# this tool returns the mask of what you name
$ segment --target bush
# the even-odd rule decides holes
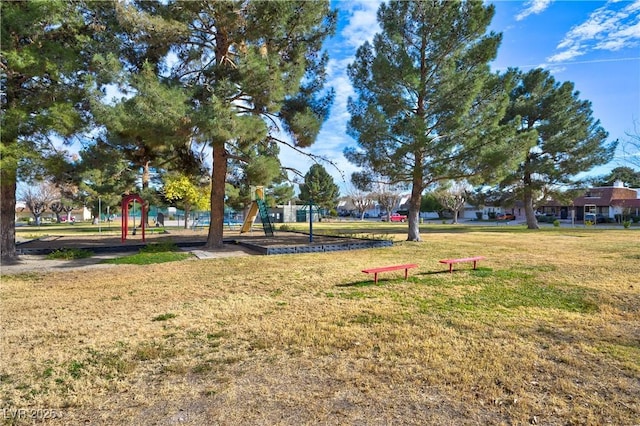
[[[553,226],[555,227],[559,227],[560,225],[560,221],[556,219],[556,220],[553,221]]]
[[[622,222],[624,228],[627,229],[631,226],[631,222],[630,220],[626,220]]]
[[[537,219],[539,223],[552,223],[556,221],[558,219],[553,215],[543,215],[538,217]]]

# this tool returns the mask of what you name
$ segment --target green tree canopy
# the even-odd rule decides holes
[[[229,161],[229,169],[227,181],[237,189],[231,193],[226,193],[226,201],[228,205],[237,210],[241,210],[250,205],[252,198],[252,187],[261,186],[265,188],[265,197],[270,205],[275,203],[275,199],[267,194],[273,194],[273,185],[281,183],[285,177],[278,157],[279,147],[276,142],[272,141],[267,143],[262,143],[246,147]]]
[[[548,70],[534,69],[528,72],[518,72],[518,85],[511,91],[509,107],[505,116],[505,121],[518,120],[518,133],[529,137],[526,144],[514,144],[511,149],[525,153],[524,160],[501,182],[500,189],[516,196],[524,201],[528,229],[538,229],[534,206],[539,193],[553,198],[555,192],[559,197],[563,187],[575,185],[575,176],[596,166],[609,162],[613,156],[617,142],[606,143],[608,134],[592,116],[591,105],[589,101],[579,99],[579,94],[571,82],[557,83]],[[533,146],[529,146],[528,140],[536,141]]]
[[[328,1],[227,1],[223,2],[190,2],[168,3],[166,16],[183,24],[185,36],[171,46],[177,58],[170,76],[192,90],[191,99],[191,116],[195,139],[211,146],[213,153],[211,208],[212,218],[207,241],[207,247],[221,247],[222,243],[225,191],[229,159],[246,161],[250,146],[276,141],[304,148],[313,143],[333,97],[332,92],[323,91],[327,56],[321,54],[322,42],[334,31],[336,14],[330,10]],[[277,138],[279,129],[292,137],[291,143]]]
[[[151,180],[150,168],[174,169],[170,163],[189,151],[176,146],[189,144],[191,129],[187,105],[187,96],[181,87],[176,87],[156,75],[152,64],[145,62],[139,73],[131,74],[129,90],[135,91],[133,96],[113,105],[96,104],[94,108],[98,121],[106,127],[106,137],[113,146],[122,151],[132,164],[142,169],[142,189],[147,189]]]
[[[374,38],[372,45],[367,42],[358,49],[355,62],[349,66],[348,71],[357,95],[348,105],[351,116],[347,131],[357,140],[358,146],[345,149],[346,158],[366,171],[385,177],[389,184],[403,183],[411,186],[408,240],[420,241],[419,216],[422,192],[432,183],[444,180],[492,181],[500,177],[516,160],[510,147],[514,133],[513,126],[499,124],[508,103],[507,88],[511,82],[511,73],[501,76],[490,72],[488,63],[495,58],[501,35],[486,31],[494,14],[494,7],[479,1],[395,1],[381,5],[378,11],[378,20],[382,29]]]
[[[421,204],[421,212],[438,212],[439,217],[445,208],[436,196],[435,192],[430,192],[425,193],[422,197]]]
[[[630,167],[616,167],[607,175],[601,178],[594,180],[593,185],[596,186],[613,186],[614,182],[621,181],[630,187],[635,188],[640,188],[640,172],[635,170]]]
[[[85,147],[79,152],[80,160],[76,166],[76,171],[78,179],[78,193],[77,198],[85,205],[91,207],[94,217],[99,217],[98,209],[100,203],[104,209],[109,208],[109,212],[115,212],[115,208],[119,208],[123,194],[135,192],[136,173],[131,167],[131,163],[124,157],[124,153],[99,138],[96,142]]]
[[[0,76],[2,91],[0,122],[1,133],[0,160],[0,249],[3,261],[15,258],[15,216],[16,188],[18,177],[27,178],[29,168],[42,165],[43,161],[55,153],[54,137],[68,139],[82,128],[88,119],[85,111],[87,95],[86,88],[91,82],[89,71],[93,52],[90,38],[101,31],[89,22],[90,15],[82,4],[63,0],[0,3],[1,27],[0,33],[2,70]]]
[[[339,187],[335,183],[332,177],[321,164],[313,164],[304,177],[304,183],[300,185],[300,190],[299,197],[301,201],[307,202],[312,201],[316,205],[326,209],[331,209],[335,207],[339,193]]]

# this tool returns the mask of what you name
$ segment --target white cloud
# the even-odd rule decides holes
[[[572,46],[566,50],[547,58],[547,61],[552,62],[565,62],[584,54],[584,50],[581,50],[580,46]]]
[[[357,0],[359,1],[340,2],[340,8],[348,14],[348,23],[343,29],[341,33],[342,37],[349,46],[357,48],[366,41],[371,41],[375,33],[379,31],[379,27],[376,16],[379,6],[382,2],[379,0],[374,1],[368,0]]]
[[[304,151],[328,160],[332,164],[322,163],[344,194],[351,175],[358,168],[346,160],[343,154],[344,147],[355,146],[356,142],[346,134],[346,125],[350,118],[347,108],[348,98],[355,93],[347,74],[347,66],[354,61],[356,49],[366,41],[372,42],[374,34],[380,31],[376,16],[381,0],[357,0],[355,1],[340,1],[335,4],[339,9],[340,19],[344,24],[339,28],[339,32],[331,43],[330,59],[327,65],[327,87],[332,87],[336,93],[329,117],[323,125],[315,143]],[[314,162],[313,159],[292,149],[283,147],[280,154],[280,160],[285,167],[292,167],[304,174]]]
[[[524,19],[530,15],[535,14],[540,14],[549,7],[553,0],[530,0],[524,4],[528,7],[518,14],[515,19],[519,21]]]
[[[335,97],[329,117],[323,126],[314,144],[304,151],[327,160],[333,164],[323,163],[324,167],[338,185],[344,190],[346,184],[344,180],[349,181],[350,175],[357,169],[345,159],[342,153],[345,147],[349,145],[355,145],[355,141],[346,134],[346,124],[350,117],[347,108],[348,97],[354,94],[353,88],[348,78],[346,71],[348,64],[354,60],[352,56],[341,59],[330,59],[327,65],[328,80],[326,84],[335,90]],[[313,159],[287,147],[282,147],[279,158],[284,166],[293,168],[304,174],[315,163]],[[281,133],[278,137],[291,142],[290,137]]]
[[[640,41],[640,21],[634,25],[619,28],[610,33],[608,37],[595,45],[594,49],[615,51],[630,47],[638,46],[638,41]]]
[[[640,42],[640,0],[636,0],[632,2],[624,2],[610,1],[593,12],[585,22],[575,26],[567,33],[562,41],[557,46],[559,52],[546,59],[551,62],[560,62],[570,60],[594,50],[616,51],[637,46]]]

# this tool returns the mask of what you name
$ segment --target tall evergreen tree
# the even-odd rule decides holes
[[[513,194],[523,200],[528,229],[538,229],[534,206],[537,194],[543,191],[549,196],[553,196],[554,190],[575,184],[575,176],[596,166],[609,162],[613,157],[617,142],[606,143],[608,134],[592,116],[591,105],[589,101],[579,99],[579,92],[574,90],[574,84],[570,82],[558,83],[548,70],[534,69],[526,73],[520,72],[517,86],[511,91],[509,107],[505,117],[507,121],[518,120],[518,133],[536,142],[533,146],[526,145],[522,146],[514,145],[512,149],[524,151],[524,160],[500,183],[500,189]]]
[[[242,210],[246,208],[251,204],[252,196],[252,187],[261,186],[266,189],[265,196],[271,192],[269,188],[276,182],[280,183],[284,178],[284,174],[278,159],[279,147],[275,141],[254,145],[244,146],[240,149],[235,151],[234,155],[229,159],[228,168],[227,183],[233,185],[236,190],[231,194],[226,194],[227,204],[237,210]]]
[[[306,147],[313,143],[332,100],[332,93],[322,91],[325,78],[324,68],[328,57],[319,53],[323,40],[334,31],[336,14],[330,11],[328,1],[226,1],[222,2],[194,1],[169,4],[172,17],[184,24],[187,35],[173,46],[178,58],[171,74],[185,86],[193,89],[192,117],[196,140],[211,145],[213,153],[211,208],[212,217],[207,240],[207,247],[222,247],[225,191],[229,159],[243,160],[249,146],[273,142],[279,130],[289,133],[296,147]]]
[[[312,201],[316,205],[326,209],[331,209],[335,207],[337,199],[339,195],[339,187],[335,183],[332,177],[321,164],[317,164],[312,165],[307,173],[304,177],[304,183],[300,185],[299,199],[306,202]]]
[[[130,74],[128,90],[135,92],[133,96],[113,105],[95,104],[94,108],[97,120],[106,127],[106,137],[113,146],[123,152],[125,157],[135,166],[142,170],[142,190],[147,189],[151,181],[151,169],[171,169],[173,163],[190,151],[181,148],[189,145],[191,131],[191,127],[187,112],[187,95],[182,88],[172,86],[171,82],[158,76],[155,72],[153,63],[145,62],[140,71]],[[181,172],[188,172],[182,168]]]
[[[287,174],[283,169],[278,158],[280,146],[274,141],[257,144],[243,147],[242,151],[238,150],[230,159],[228,164],[227,187],[225,194],[226,206],[238,211],[247,210],[251,204],[254,195],[253,191],[258,185],[264,188],[265,201],[269,207],[274,207],[278,204],[285,204],[294,197],[294,187],[285,183],[287,179]]]
[[[281,182],[270,186],[267,190],[267,201],[270,206],[274,207],[277,205],[282,205],[286,204],[292,200],[295,196],[295,190],[293,185],[285,182]]]
[[[358,49],[355,62],[347,68],[358,97],[349,101],[350,119],[347,130],[358,141],[358,147],[344,150],[348,159],[365,170],[385,177],[389,184],[406,184],[411,186],[408,240],[420,241],[419,214],[422,192],[432,183],[444,180],[492,181],[515,162],[509,144],[514,133],[513,126],[499,126],[499,120],[503,117],[508,101],[506,87],[510,85],[511,74],[501,76],[490,73],[488,63],[495,58],[501,35],[486,32],[494,13],[494,6],[486,6],[480,1],[429,1],[394,1],[380,6],[377,14],[382,31],[374,37],[373,46],[367,42]]]
[[[1,27],[0,40],[1,44],[0,79],[2,87],[0,125],[2,129],[0,151],[0,250],[3,261],[15,259],[15,220],[16,184],[19,177],[25,177],[26,168],[56,153],[52,150],[54,137],[69,138],[79,130],[86,122],[85,106],[89,64],[91,51],[89,45],[91,35],[102,31],[84,20],[89,16],[79,3],[59,0],[41,2],[0,2]]]
[[[129,160],[125,158],[123,153],[99,138],[96,142],[82,149],[79,154],[80,160],[75,168],[78,179],[78,193],[77,197],[85,206],[90,206],[94,217],[98,217],[102,212],[98,211],[99,205],[113,213],[119,208],[123,193],[135,192],[136,174],[132,168]]]

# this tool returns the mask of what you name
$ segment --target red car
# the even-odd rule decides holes
[[[496,217],[497,220],[515,220],[515,215],[507,213],[503,214],[501,214]]]
[[[407,216],[396,213],[393,213],[390,217],[388,221],[393,222],[404,222],[407,220]],[[381,221],[387,221],[387,216],[385,215],[381,217]]]

